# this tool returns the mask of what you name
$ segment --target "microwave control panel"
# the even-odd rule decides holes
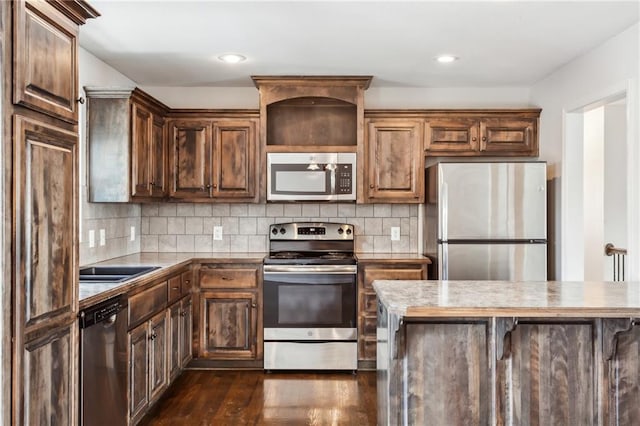
[[[336,194],[349,194],[353,193],[352,182],[352,176],[353,172],[352,168],[352,164],[338,164],[336,172]]]

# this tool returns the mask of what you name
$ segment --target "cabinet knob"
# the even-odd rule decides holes
[[[375,187],[373,186],[375,185],[371,184],[370,183],[369,188],[373,189]]]
[[[472,137],[472,141],[476,141],[478,139],[476,137]]]
[[[206,186],[207,189],[210,189],[211,187],[210,183],[209,185],[208,183]]]
[[[173,287],[170,289],[174,290],[178,290],[181,288],[179,287]]]
[[[188,314],[186,313],[188,312],[184,311],[180,313],[180,316],[184,317]]]
[[[85,104],[85,98],[81,96],[81,98],[80,96],[77,100],[77,102],[81,104]]]
[[[215,190],[217,188],[217,184],[213,184],[212,186]]]
[[[186,280],[185,282],[186,284],[190,284],[190,280]]]
[[[155,186],[155,183],[154,182],[150,182],[149,185],[151,186]]]
[[[486,137],[484,135],[482,138],[482,141],[486,141]]]
[[[251,306],[252,308],[256,308],[257,306],[257,304],[256,303],[252,303]]]

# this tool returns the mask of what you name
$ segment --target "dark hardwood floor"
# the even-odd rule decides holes
[[[339,425],[376,425],[376,372],[359,372],[355,375],[348,373],[265,373],[261,371],[231,371],[187,370],[176,381],[152,411],[142,421],[142,425]]]

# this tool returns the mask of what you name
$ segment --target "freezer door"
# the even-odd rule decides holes
[[[439,240],[444,241],[459,239],[546,239],[546,162],[511,162],[507,163],[439,163],[438,183],[439,187],[438,198]]]
[[[547,268],[546,262],[547,256],[547,245],[543,243],[489,244],[439,244],[438,263],[439,279],[446,280],[501,280],[524,281],[545,281]]]

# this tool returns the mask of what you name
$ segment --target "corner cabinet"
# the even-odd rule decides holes
[[[257,163],[256,152],[258,119],[227,118],[225,119],[190,119],[172,120],[170,126],[171,144],[169,160],[170,166],[170,184],[169,197],[177,199],[188,199],[206,201],[220,200],[225,201],[257,201]]]
[[[385,119],[366,119],[366,141],[365,150],[367,157],[364,174],[366,178],[364,187],[366,192],[365,201],[415,203],[424,202],[424,183],[423,122],[419,120],[397,119],[389,118]]]
[[[261,305],[261,264],[202,264],[199,269],[198,275],[199,295],[199,344],[198,357],[207,359],[230,360],[256,360],[262,358]]]

